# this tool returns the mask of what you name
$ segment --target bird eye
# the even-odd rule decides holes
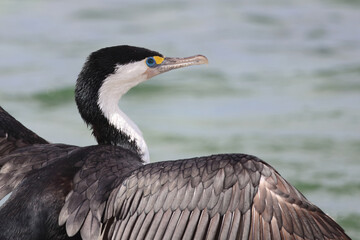
[[[146,64],[150,67],[154,67],[156,64],[156,62],[154,58],[152,57],[150,57],[146,59]]]

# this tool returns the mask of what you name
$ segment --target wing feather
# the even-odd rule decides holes
[[[199,209],[195,208],[191,213],[189,217],[186,229],[182,238],[183,239],[193,239],[193,237],[195,233],[197,227],[198,221],[200,217],[200,213],[201,213]]]
[[[181,239],[184,233],[184,231],[187,225],[189,216],[190,216],[190,211],[187,209],[183,209],[185,210],[182,210],[180,215],[172,237],[172,239],[176,240],[177,239]]]
[[[114,230],[115,232],[111,237],[109,236],[110,239],[122,239],[123,235],[125,232],[125,230],[131,216],[132,215],[127,215],[123,222],[121,221],[115,222],[116,225]],[[152,220],[153,214],[149,214],[148,213],[147,218]],[[83,236],[82,236],[83,238],[85,237]]]
[[[130,217],[128,221],[127,221],[125,226],[124,229],[122,236],[122,239],[129,239],[135,224],[137,219],[138,219],[138,215],[136,214],[132,215],[129,215]],[[159,218],[159,211],[156,215],[157,218]]]
[[[150,212],[149,214],[145,214],[145,212],[141,213],[146,215],[146,216],[139,233],[137,239],[146,239],[146,235],[149,230],[150,226],[151,226],[154,215],[154,212]],[[121,222],[123,221],[118,221]],[[124,222],[126,222],[125,220]]]
[[[131,234],[130,239],[136,239],[138,236],[143,225],[146,215],[147,214],[143,213],[137,217],[137,221],[136,221]]]
[[[208,215],[207,209],[204,209],[201,213],[199,219],[199,221],[197,225],[196,231],[194,235],[194,239],[204,239],[210,220],[209,213]]]
[[[58,144],[39,144],[20,148],[15,150],[3,157],[0,156],[0,165],[3,165],[0,169],[0,200],[9,193],[19,185],[23,179],[33,172],[37,170],[55,162],[59,159],[61,159],[69,155],[73,150],[77,149],[77,147],[68,145]]]
[[[275,239],[351,239],[343,232],[345,231],[327,215],[314,205],[309,202],[297,189],[292,186],[268,165],[264,165],[264,171],[271,174],[262,175],[259,181],[258,190],[254,198],[254,203],[252,207],[252,222],[251,231],[254,236],[261,229],[263,238],[259,238],[262,239]]]
[[[76,179],[78,186],[74,188],[76,192],[70,193],[60,215],[61,224],[66,222],[67,231],[73,234],[80,229],[83,239],[146,239],[298,239],[349,239],[340,227],[333,220],[312,204],[299,192],[289,184],[271,167],[255,157],[238,154],[231,155],[227,154],[176,161],[162,162],[133,167],[125,174],[120,166],[116,167],[111,166],[112,171],[97,170],[99,177],[104,171],[109,175],[94,185],[95,179],[92,174],[97,165],[88,164],[88,168]],[[85,234],[84,231],[93,233],[92,237]],[[87,183],[88,189],[84,189],[83,181]],[[118,174],[115,180],[110,176]],[[104,195],[104,185],[106,190]]]
[[[172,212],[169,208],[163,215],[161,220],[159,224],[160,227],[159,227],[157,232],[154,238],[155,239],[163,239],[163,235],[164,235],[167,228],[168,223],[172,215]]]
[[[223,214],[220,213],[220,215],[223,215],[223,219],[220,230],[219,239],[224,240],[229,239],[230,230],[232,223],[233,219],[233,213],[229,211]]]
[[[210,240],[217,239],[220,225],[220,214],[217,213],[216,215],[211,218],[208,229],[206,237],[207,240]]]
[[[182,212],[180,209],[176,209],[178,210],[172,211],[172,215],[168,224],[166,230],[164,234],[164,238],[162,239],[172,239],[172,237],[174,233],[176,227]]]

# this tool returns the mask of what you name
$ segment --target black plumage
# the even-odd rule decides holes
[[[15,119],[9,114],[0,106],[0,157],[5,156],[16,149],[34,144],[45,144],[49,142],[40,137],[30,130],[25,127],[19,122]],[[0,166],[7,161],[0,161]]]
[[[149,50],[127,46],[119,46],[100,50],[90,55],[78,79],[76,91],[76,100],[81,116],[92,128],[99,145],[86,147],[82,147],[60,144],[51,144],[24,127],[0,107],[0,115],[0,199],[11,192],[11,196],[0,209],[0,239],[350,239],[338,224],[309,201],[268,164],[253,156],[242,154],[225,154],[172,161],[144,164],[139,148],[129,135],[109,123],[97,103],[100,88],[107,77],[114,73],[117,66],[136,62],[140,62],[149,57],[163,55]],[[171,64],[171,69],[185,59],[163,61]],[[204,57],[194,57],[193,64],[204,61]]]

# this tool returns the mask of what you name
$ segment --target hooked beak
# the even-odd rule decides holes
[[[195,55],[197,56],[193,56],[184,58],[177,58],[165,57],[163,62],[155,67],[151,69],[149,69],[148,74],[149,78],[154,76],[171,70],[185,67],[195,65],[207,64],[208,60],[205,56],[201,55]]]
[[[201,55],[195,55],[197,56],[193,56],[184,58],[174,58],[166,57],[162,63],[157,67],[160,73],[162,73],[175,69],[189,66],[194,65],[208,64],[208,60],[205,56]]]

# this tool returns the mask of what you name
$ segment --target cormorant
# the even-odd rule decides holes
[[[78,109],[85,122],[91,127],[98,144],[94,146],[82,147],[60,144],[52,144],[27,129],[0,107],[0,199],[9,194],[9,198],[0,209],[0,239],[350,239],[336,222],[308,200],[268,164],[254,156],[242,154],[223,154],[179,160],[143,164],[149,161],[147,146],[138,127],[118,108],[118,99],[132,87],[156,75],[174,69],[192,65],[208,63],[206,57],[200,55],[186,58],[168,58],[155,51],[129,46],[115,46],[98,50],[90,55],[78,77],[75,92]]]

